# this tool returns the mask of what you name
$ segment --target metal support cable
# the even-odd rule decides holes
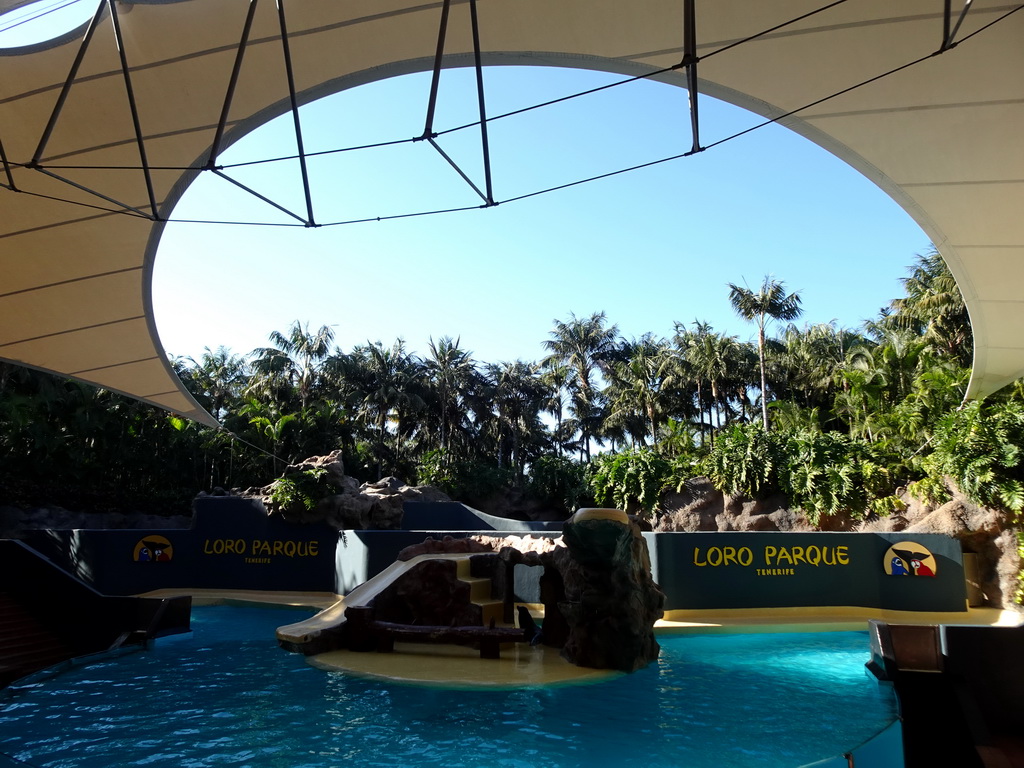
[[[151,221],[151,217],[143,213],[138,213],[123,209],[111,209],[92,204],[18,188],[11,191],[30,196],[57,202],[66,203],[95,210],[103,211],[107,214],[124,215]],[[69,223],[76,223],[81,220],[65,220],[56,224],[39,226],[26,230],[22,230],[0,234],[0,239],[54,226],[59,226]],[[88,217],[82,220],[89,220],[99,217]]]
[[[283,54],[288,85],[289,97],[294,126],[303,187],[307,211],[307,217],[306,226],[311,227],[317,226],[314,219],[312,200],[305,154],[304,150],[298,104],[295,85],[285,13],[285,0],[277,0],[277,5]]]
[[[1005,13],[966,36],[960,41],[951,43],[949,48],[953,48],[960,44],[969,40],[975,36],[980,34],[996,24],[1001,22],[1016,13],[1024,9],[1024,3],[1023,3],[1009,10]]]
[[[77,74],[101,17],[105,4],[105,0],[99,0],[97,9],[87,28],[68,74],[47,124],[42,134],[36,150],[29,164],[30,167],[37,165],[40,161],[60,115]]]
[[[55,179],[86,193],[93,195],[107,202],[119,207],[124,211],[129,211],[150,220],[158,220],[153,216],[146,213],[138,208],[126,204],[122,202],[76,182],[59,175],[41,166],[37,166],[33,170]]]
[[[232,102],[254,18],[255,13],[259,0],[250,0],[248,9],[231,74],[229,80],[222,109],[206,166],[207,169],[213,169],[216,158],[219,153]]]
[[[911,67],[946,51],[941,49],[846,88],[733,134],[700,149],[702,151],[740,137],[758,129],[777,122],[802,111]],[[605,173],[521,195],[501,202],[512,202],[564,189],[640,169],[683,158],[694,154],[692,150],[656,160]],[[470,206],[348,220],[336,221],[319,226],[333,226],[450,213],[471,210],[487,207],[486,203],[482,206]],[[543,103],[491,118],[491,120],[520,113],[596,91],[602,90],[636,80],[651,77],[660,73],[678,69],[684,65],[680,64],[652,73],[635,77]],[[950,46],[950,49],[978,35],[1012,15],[1024,9],[1023,2]],[[224,221],[209,221],[177,219],[171,221],[183,223],[197,223],[268,226],[303,226],[298,224],[286,224],[262,222]],[[67,202],[110,212],[151,218],[137,210],[126,206],[129,210],[113,211],[67,199]],[[364,147],[384,146],[422,140],[423,136],[418,138],[368,145]],[[838,0],[804,15],[803,18],[847,1]],[[360,148],[355,147],[346,149],[330,150],[315,154],[326,154]],[[717,54],[744,41],[738,41],[715,51]],[[443,132],[448,133],[476,125],[472,123]],[[244,165],[268,162],[267,160],[259,160],[234,165]],[[794,19],[772,28],[776,29],[794,22]],[[762,32],[744,40],[755,39],[767,32]],[[103,198],[118,205],[123,204],[109,198]],[[14,167],[19,167],[18,163],[13,163]],[[32,167],[29,163],[23,167]],[[36,195],[42,197],[50,197],[45,195]],[[62,200],[52,197],[48,199]],[[89,192],[93,191],[80,187]]]
[[[655,78],[661,75],[684,68],[686,62],[682,59],[679,63],[639,75],[633,76],[607,84],[490,117],[491,122],[596,93],[642,80]],[[733,42],[696,58],[698,61],[703,60],[759,38],[763,36],[845,3],[850,0],[836,0],[830,3],[749,36]],[[473,122],[451,128],[435,134],[439,136],[475,127],[477,123]]]
[[[16,20],[8,26],[0,27],[0,33],[4,33],[28,23],[34,22],[50,14],[61,10],[75,4],[80,0],[68,0],[60,4],[56,4],[50,8],[39,10],[39,13],[31,14],[24,18]]]
[[[122,71],[129,106],[148,197],[154,220],[159,220],[159,214],[153,184],[151,171],[149,167],[143,134],[136,100],[130,74],[130,68],[128,63],[115,0],[107,0]]]
[[[848,2],[848,0],[834,0],[834,2],[828,3],[813,10],[798,16],[749,36],[740,39],[706,54],[700,58],[704,59],[723,53],[736,47],[753,41],[759,38],[781,29]]]

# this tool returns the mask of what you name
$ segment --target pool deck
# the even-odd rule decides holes
[[[481,659],[475,649],[453,645],[430,645],[397,642],[393,653],[333,651],[309,657],[309,663],[321,669],[413,684],[473,688],[501,688],[593,683],[613,678],[623,673],[578,667],[561,658],[557,649],[521,644],[503,645],[500,659]],[[914,612],[845,607],[817,607],[805,608],[739,609],[707,611],[671,611],[654,626],[657,634],[701,634],[716,633],[865,631],[870,618],[899,624],[950,624],[996,626],[1015,626],[1024,623],[1024,613],[987,608],[973,608],[963,612]],[[181,590],[149,592],[146,597],[192,596],[195,605],[255,605],[322,610],[343,605],[342,598],[332,593],[266,592],[231,590]],[[531,612],[539,616],[538,606],[530,606]]]

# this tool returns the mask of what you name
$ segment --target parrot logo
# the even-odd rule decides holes
[[[891,575],[911,575],[910,571],[907,570],[902,559],[898,556],[893,556],[890,562],[891,567],[890,572]]]
[[[897,576],[919,576],[936,577],[937,564],[933,554],[917,542],[901,542],[891,546],[886,552],[884,560],[884,567],[887,574]]]

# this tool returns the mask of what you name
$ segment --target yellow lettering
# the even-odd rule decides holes
[[[284,549],[286,556],[291,557],[295,557],[296,553],[296,545],[294,541],[289,541],[284,543]]]
[[[720,548],[716,547],[713,547],[708,550],[707,560],[710,565],[714,567],[721,565],[722,561],[722,552]]]
[[[820,548],[812,545],[806,548],[806,557],[808,563],[814,566],[818,566],[821,562],[822,557]]]
[[[792,550],[793,558],[793,564],[806,563],[806,561],[804,558],[804,548],[800,546],[794,546]]]
[[[214,554],[210,549],[210,540],[205,538],[204,542],[204,546],[203,550],[204,554]]]
[[[274,542],[273,547],[273,554],[278,555],[282,554],[284,542],[278,540]]]
[[[823,554],[822,561],[827,565],[836,565],[835,553],[835,549],[827,547],[823,549]]]
[[[318,541],[314,540],[309,542],[308,554],[314,557],[318,556]]]
[[[772,559],[777,553],[777,549],[772,546],[766,546],[764,550],[764,554],[765,560],[766,565],[772,565]]]
[[[791,555],[789,551],[786,547],[783,547],[779,550],[777,562],[780,563],[784,560],[790,564],[793,564],[793,560]]]
[[[752,564],[753,556],[751,549],[748,547],[741,547],[738,553],[738,559],[740,564],[744,566],[748,566]]]
[[[706,566],[708,564],[704,561],[700,560],[700,547],[695,547],[693,551],[693,562],[695,566],[702,567]]]
[[[848,546],[838,546],[836,552],[837,550],[837,559],[841,565],[845,565],[849,564],[848,550]]]
[[[723,549],[724,555],[724,563],[727,565],[731,563],[737,564],[736,553],[735,547],[727,546]]]

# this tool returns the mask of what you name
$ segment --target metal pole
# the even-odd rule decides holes
[[[237,51],[216,133],[212,144],[206,168],[213,169],[215,160],[218,155],[235,90],[240,72],[243,58],[249,37],[255,13],[259,0],[250,0],[249,6],[241,37]]]
[[[100,19],[106,0],[100,0],[95,13],[87,28],[83,39],[50,117],[41,137],[40,141],[28,167],[33,168],[38,165],[63,107],[72,84],[76,76]]]
[[[439,85],[440,71],[442,63],[450,8],[450,0],[444,0],[443,4],[433,71],[424,131],[421,138],[428,138],[433,136],[433,124]]]
[[[303,144],[298,105],[295,88],[294,77],[290,52],[284,6],[284,0],[277,0],[281,39],[286,71],[291,109],[295,131],[297,146],[308,218],[306,222],[306,227],[315,227],[310,187],[307,167]]]
[[[8,158],[5,151],[2,141],[0,141],[0,162],[2,162],[8,182],[7,187],[13,191],[19,191],[16,186]]]
[[[687,85],[689,100],[691,122],[692,140],[691,154],[702,151],[700,144],[699,129],[697,63],[698,62],[696,36],[695,0],[684,0],[684,57],[683,61],[687,70]]]
[[[493,197],[486,112],[479,30],[476,0],[470,0],[470,8],[474,49],[479,111],[480,117],[482,150],[486,192],[485,202],[489,205],[494,205]]]
[[[125,87],[132,118],[139,154],[144,176],[153,219],[160,220],[149,166],[135,97],[132,84],[118,16],[116,9],[115,0],[107,0],[119,55]]]

